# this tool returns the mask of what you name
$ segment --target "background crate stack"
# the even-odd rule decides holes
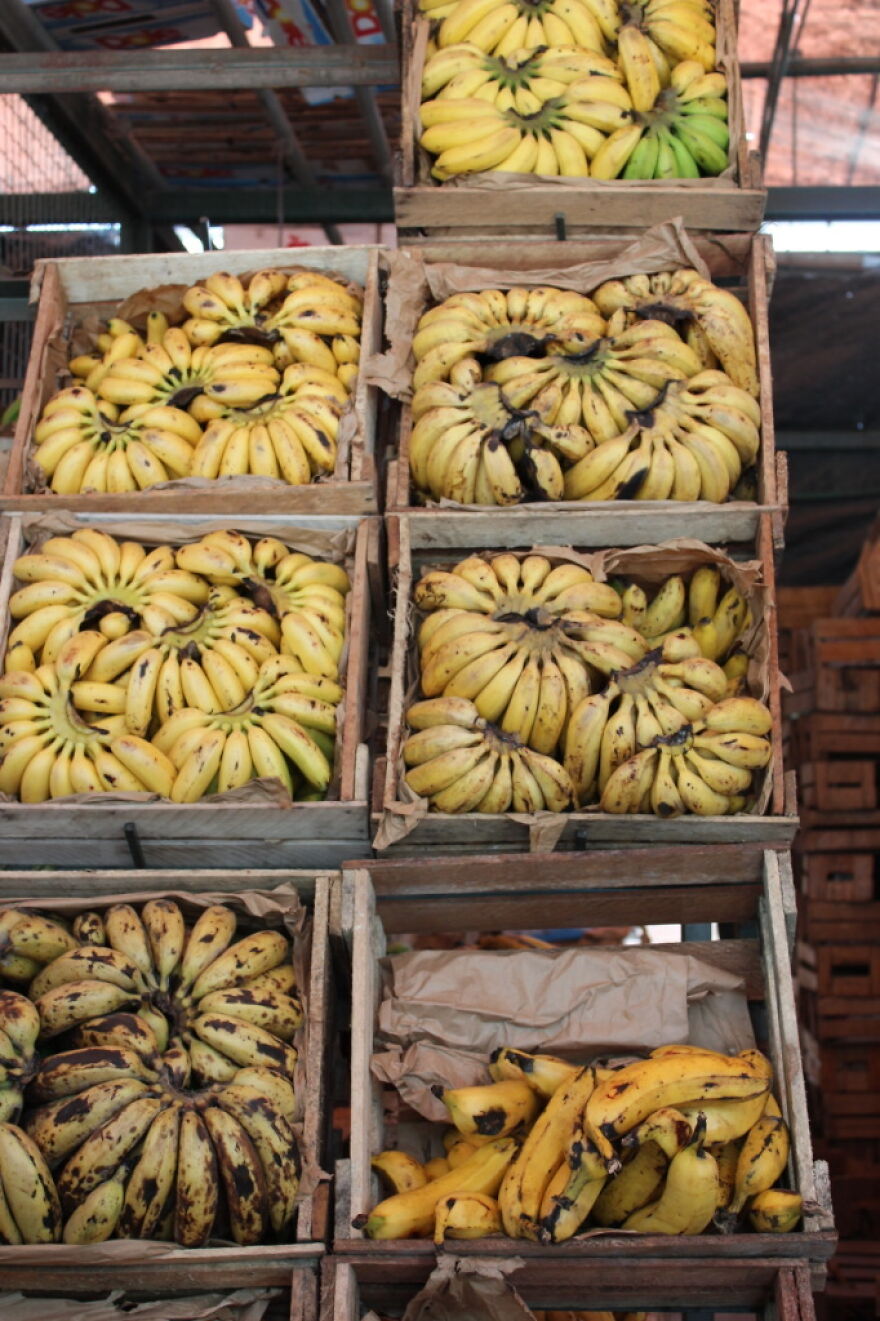
[[[804,1055],[819,1148],[829,1161],[842,1241],[829,1278],[828,1305],[877,1298],[880,1258],[876,1245],[880,1226],[880,898],[878,887],[880,840],[880,558],[876,527],[865,543],[857,568],[843,588],[794,589],[780,598],[781,652],[785,656],[793,691],[784,695],[783,711],[790,749],[789,764],[797,770],[802,800],[802,828],[795,845],[800,911],[797,968]]]

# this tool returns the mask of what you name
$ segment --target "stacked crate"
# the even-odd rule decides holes
[[[793,689],[783,703],[791,749],[790,764],[797,769],[802,795],[802,829],[797,841],[796,870],[802,898],[797,956],[804,1053],[816,1125],[822,1137],[821,1148],[829,1162],[842,1238],[829,1285],[829,1298],[854,1301],[874,1296],[880,1272],[876,1241],[880,1225],[880,937],[880,896],[877,889],[880,834],[880,555],[875,532],[867,541],[854,574],[842,589],[810,589],[810,600],[781,602],[781,618]]]

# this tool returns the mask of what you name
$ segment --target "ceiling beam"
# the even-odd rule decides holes
[[[258,47],[159,49],[146,51],[76,52],[47,50],[0,54],[0,86],[5,93],[54,95],[104,91],[124,93],[177,91],[272,90],[302,87],[395,85],[400,81],[396,49],[383,45],[349,45],[294,48]],[[5,21],[0,13],[0,31]]]
[[[833,220],[850,219],[857,220],[880,219],[880,186],[794,186],[790,187],[771,187],[768,191],[768,200],[765,220]]]

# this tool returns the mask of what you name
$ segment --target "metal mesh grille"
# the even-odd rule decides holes
[[[81,192],[88,197],[92,183],[20,96],[0,95],[0,193],[5,194],[7,223],[0,228],[0,279],[28,279],[36,259],[55,256],[82,256],[113,252],[119,247],[119,226],[110,225],[65,225],[61,207],[54,215],[50,203],[46,208],[46,223],[40,226],[27,225],[26,195]],[[30,344],[32,321],[0,319],[0,413],[19,393],[25,371]],[[15,197],[22,197],[21,208],[17,213]]]

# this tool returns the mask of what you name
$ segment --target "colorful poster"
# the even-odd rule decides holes
[[[132,50],[177,44],[212,37],[220,30],[218,20],[207,0],[26,0],[62,50]],[[244,6],[238,5],[239,17],[250,28],[252,19]]]
[[[256,11],[276,45],[292,47],[333,44],[333,39],[310,0],[253,0]],[[385,40],[377,14],[372,0],[344,0],[358,44],[381,44]],[[318,105],[337,98],[350,98],[353,90],[343,87],[303,88],[303,94],[310,104]]]

